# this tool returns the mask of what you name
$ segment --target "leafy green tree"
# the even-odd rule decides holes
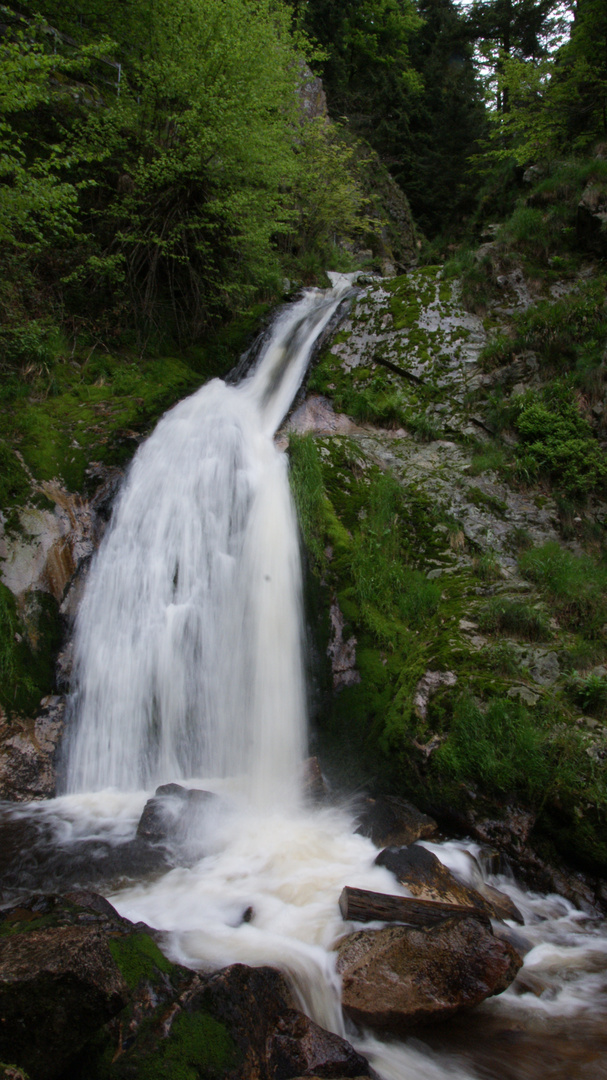
[[[412,0],[346,0],[338,5],[332,0],[308,0],[300,19],[306,31],[325,51],[322,74],[333,116],[346,116],[357,132],[365,136],[386,160],[398,153],[394,135],[400,117],[406,112],[409,98],[419,87],[419,82],[411,66],[409,55],[409,42],[420,21]]]
[[[0,242],[11,247],[45,247],[52,240],[73,238],[78,230],[78,183],[72,168],[78,163],[66,157],[61,131],[57,123],[43,125],[43,119],[53,105],[59,109],[65,105],[65,90],[62,80],[85,78],[94,60],[105,57],[110,43],[90,45],[71,57],[48,53],[39,38],[42,24],[37,22],[27,31],[17,28],[10,39],[3,44],[0,71]],[[41,122],[34,128],[30,123],[33,113],[38,113]]]
[[[511,59],[539,61],[555,48],[564,31],[564,6],[561,0],[474,0],[468,15],[469,34],[477,43],[482,63],[487,73],[487,82],[494,92],[497,112],[507,113],[510,105],[510,87],[503,77],[505,62]]]
[[[411,62],[423,83],[423,89],[411,103],[406,132],[403,132],[400,163],[393,170],[395,177],[406,192],[418,224],[430,236],[455,226],[473,207],[477,189],[468,161],[487,130],[482,88],[478,80],[466,21],[452,0],[418,0],[418,10],[424,22],[412,39],[410,47]]]
[[[29,225],[24,240],[31,244],[34,224],[39,228],[39,240],[54,263],[55,288],[71,310],[96,307],[115,323],[118,311],[143,326],[170,326],[180,339],[196,337],[210,321],[246,304],[261,290],[275,291],[281,276],[280,258],[297,228],[303,228],[309,245],[327,233],[328,198],[353,230],[360,227],[361,202],[326,124],[305,135],[298,90],[305,74],[301,53],[303,38],[292,34],[290,12],[277,0],[133,0],[127,6],[108,0],[92,0],[81,18],[81,4],[66,0],[25,0],[27,13],[6,54],[25,89],[15,105],[10,96],[11,69],[0,86],[0,114],[7,161],[4,190],[6,228]],[[58,251],[58,232],[63,218],[71,243]],[[309,168],[325,198],[320,201],[307,180]],[[17,126],[9,119],[18,111]]]

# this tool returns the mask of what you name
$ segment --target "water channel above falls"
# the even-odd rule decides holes
[[[321,1025],[350,1039],[385,1080],[596,1080],[607,1077],[607,936],[603,922],[573,908],[565,899],[527,894],[510,877],[489,875],[475,844],[451,841],[426,845],[461,878],[477,886],[480,876],[510,895],[526,920],[514,933],[526,964],[509,990],[455,1021],[420,1030],[404,1042],[345,1029],[333,946],[338,938],[355,927],[342,921],[337,902],[344,885],[407,896],[390,871],[374,864],[378,848],[356,832],[352,807],[308,808],[302,797],[302,763],[307,742],[298,530],[289,492],[286,457],[274,445],[274,435],[301,384],[314,343],[351,287],[348,278],[337,278],[330,292],[311,291],[277,318],[253,373],[235,388],[215,380],[169,412],[136,456],[91,573],[79,614],[63,795],[50,802],[3,808],[2,816],[33,825],[50,854],[46,871],[23,856],[24,887],[62,888],[62,869],[71,864],[71,882],[78,879],[78,851],[121,849],[134,838],[144,804],[157,785],[175,782],[211,793],[175,839],[173,865],[107,895],[121,915],[163,931],[163,948],[172,959],[206,971],[236,962],[276,965],[288,974],[305,1011]]]

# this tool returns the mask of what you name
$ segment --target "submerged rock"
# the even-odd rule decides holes
[[[217,802],[218,798],[214,793],[200,789],[187,789],[175,783],[158,786],[153,797],[147,800],[137,827],[136,837],[151,844],[182,844],[190,831],[200,825],[210,807]]]
[[[509,942],[499,940],[476,918],[450,919],[431,927],[390,926],[380,930],[358,931],[342,940],[338,947],[337,971],[342,977],[342,1002],[345,1013],[357,1023],[381,1030],[403,1032],[414,1025],[441,1019],[478,1004],[486,998],[502,992],[513,981],[523,961]]]

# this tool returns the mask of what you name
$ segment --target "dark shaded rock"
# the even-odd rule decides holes
[[[413,845],[403,848],[386,848],[376,857],[376,864],[388,868],[401,883],[405,885],[414,897],[480,909],[495,919],[511,919],[523,925],[524,919],[510,898],[499,890],[484,884],[477,889],[458,880],[433,853],[422,846]]]
[[[88,1080],[96,1072],[95,1059],[99,1054],[112,1063],[112,1076],[138,1076],[145,1051],[170,1034],[173,1018],[179,1015],[183,1004],[202,983],[198,975],[169,962],[162,954],[143,924],[134,925],[119,915],[108,901],[92,892],[78,891],[65,896],[35,896],[2,914],[0,925],[0,1016],[7,1016],[7,1025],[0,1025],[0,1053],[30,1071],[32,1080],[55,1076],[68,1065],[72,1080]],[[22,970],[24,955],[30,959],[31,976],[25,981]],[[205,1032],[205,1016],[196,1022]],[[174,1037],[170,1044],[173,1050],[180,1040]],[[158,1039],[149,1033],[157,1028]],[[94,1043],[85,1043],[92,1035]]]
[[[147,876],[171,868],[174,864],[167,849],[138,837],[120,844],[114,844],[98,839],[88,839],[65,843],[57,833],[57,823],[50,815],[38,812],[38,808],[17,808],[9,804],[0,805],[0,860],[1,898],[4,903],[14,903],[21,896],[27,896],[33,893],[53,893],[76,887],[82,888],[116,884],[136,877]]]
[[[271,967],[252,968],[242,964],[234,964],[211,976],[200,991],[199,1005],[227,1027],[250,1067],[265,1068],[266,1046],[267,1039],[273,1032],[281,1016],[296,1008],[296,1002],[287,981],[280,971]]]
[[[578,243],[585,249],[600,255],[607,255],[607,184],[590,183],[585,188],[577,208],[576,229]]]
[[[242,1054],[242,1063],[236,1074],[240,1080],[287,1080],[294,1076],[316,1076],[329,1078],[369,1076],[369,1064],[345,1040],[322,1029],[297,1009],[292,992],[282,973],[270,967],[252,968],[236,963],[212,976],[192,1001],[192,1005],[203,1009],[224,1025]]]
[[[185,798],[186,797],[187,789],[176,783],[168,783],[163,785],[158,786],[155,791],[155,796],[157,797],[169,795],[174,795]]]
[[[57,926],[20,933],[13,933],[0,939],[0,1058],[19,1064],[39,1080],[58,1076],[94,1032],[124,1008],[129,997],[126,983],[110,951],[104,932],[94,926]]]
[[[408,845],[419,839],[429,839],[437,835],[438,827],[434,820],[420,811],[412,804],[398,796],[380,796],[375,799],[367,798],[359,817],[359,825],[356,831],[361,834],[370,838],[378,847]]]
[[[329,792],[323,776],[318,758],[314,756],[309,758],[304,761],[302,769],[303,783],[303,793],[305,798],[314,802],[322,801],[328,797]]]
[[[269,1073],[274,1080],[288,1080],[295,1075],[303,1077],[315,1076],[325,1078],[336,1078],[368,1076],[370,1071],[367,1061],[344,1039],[321,1028],[301,1012],[294,1010],[282,1015],[268,1041],[268,1059]]]
[[[474,837],[483,843],[491,847],[498,847],[512,857],[517,858],[523,851],[527,845],[530,833],[534,826],[536,818],[534,813],[521,808],[510,806],[506,808],[504,819],[476,819],[470,822]]]
[[[342,1001],[345,1012],[354,1021],[377,1029],[402,1032],[417,1024],[445,1018],[459,1011],[478,1004],[487,997],[501,992],[512,982],[523,962],[510,943],[497,939],[477,918],[446,920],[439,925],[423,929],[400,926],[392,926],[376,931],[360,931],[345,938],[338,946],[337,972],[342,975]]]

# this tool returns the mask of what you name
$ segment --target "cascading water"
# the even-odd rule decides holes
[[[78,619],[75,650],[75,688],[70,707],[74,733],[68,750],[67,783],[69,791],[91,791],[112,787],[126,792],[189,777],[239,777],[256,799],[277,806],[294,800],[305,739],[305,692],[302,663],[299,557],[297,527],[289,491],[285,456],[274,447],[273,436],[300,385],[313,345],[352,283],[340,276],[329,293],[310,291],[278,319],[253,375],[235,388],[216,379],[169,412],[136,456],[109,531],[93,568]]]
[[[306,1011],[323,1026],[345,1035],[333,944],[349,927],[340,917],[337,900],[344,885],[394,894],[405,891],[387,869],[375,865],[377,850],[369,840],[354,833],[353,816],[346,808],[307,809],[298,803],[299,772],[305,741],[305,699],[301,655],[300,580],[296,528],[288,490],[285,457],[273,445],[273,435],[299,386],[312,345],[350,286],[342,279],[326,294],[311,292],[279,318],[253,374],[235,389],[215,380],[167,414],[135,459],[109,531],[92,570],[79,617],[66,794],[52,801],[5,809],[4,815],[33,821],[45,850],[59,851],[59,865],[72,867],[82,850],[118,849],[131,842],[148,795],[157,783],[182,779],[218,794],[175,855],[173,869],[116,891],[109,899],[124,916],[164,931],[164,948],[173,959],[204,970],[237,962],[276,965],[288,973]],[[604,922],[584,915],[562,898],[528,895],[508,878],[485,875],[491,883],[508,892],[526,919],[517,932],[525,956],[524,978],[462,1020],[403,1043],[347,1034],[387,1080],[607,1080],[607,939]],[[474,844],[448,842],[430,847],[448,867],[475,886],[481,873]],[[52,857],[45,877],[26,881],[27,851],[18,865],[23,889],[56,889]]]

